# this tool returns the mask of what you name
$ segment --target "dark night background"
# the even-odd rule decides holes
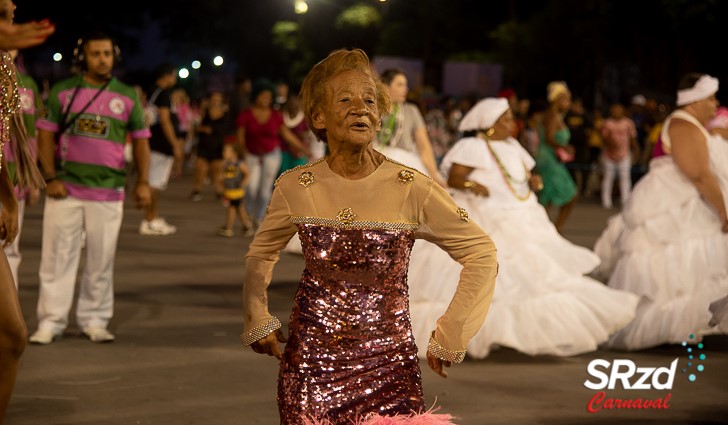
[[[371,56],[379,55],[421,58],[425,64],[424,83],[440,90],[442,64],[449,59],[503,64],[503,85],[513,87],[521,97],[543,97],[548,81],[563,80],[589,104],[628,100],[635,93],[657,96],[670,103],[679,77],[688,71],[706,72],[728,82],[722,43],[725,30],[722,17],[728,12],[728,0],[628,0],[607,1],[585,0],[506,0],[498,2],[479,0],[308,0],[308,14],[294,14],[294,0],[122,1],[43,1],[17,0],[16,22],[47,18],[57,24],[57,32],[43,45],[23,51],[24,62],[33,77],[54,81],[68,74],[77,38],[93,30],[101,29],[117,39],[123,58],[115,74],[129,83],[149,81],[153,68],[164,60],[186,68],[194,58],[203,61],[203,67],[182,83],[194,91],[219,80],[232,79],[238,74],[296,82],[315,63],[336,47],[361,47]],[[221,68],[212,70],[211,58],[219,53],[227,60]],[[50,56],[55,52],[63,53],[63,61],[54,65]]]

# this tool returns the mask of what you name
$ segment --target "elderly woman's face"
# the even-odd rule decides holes
[[[344,144],[365,145],[373,140],[380,127],[380,115],[377,105],[377,92],[376,85],[370,76],[360,71],[348,70],[340,73],[331,78],[328,84],[326,100],[312,116],[315,129],[326,129],[328,145]]]

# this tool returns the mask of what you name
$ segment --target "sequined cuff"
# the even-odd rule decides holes
[[[281,328],[281,323],[276,317],[272,317],[269,321],[248,331],[241,334],[240,338],[244,346],[249,346],[253,343],[265,337],[276,330]]]
[[[435,332],[433,331],[429,340],[428,347],[427,351],[439,359],[453,363],[461,363],[464,359],[467,350],[457,351],[449,350],[441,346],[435,338]]]

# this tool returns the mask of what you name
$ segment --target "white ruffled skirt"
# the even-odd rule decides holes
[[[637,316],[631,324],[613,336],[607,346],[614,349],[636,350],[668,343],[679,343],[690,340],[690,334],[695,336],[691,342],[698,342],[703,335],[722,332],[717,325],[721,318],[720,309],[726,310],[724,304],[714,304],[712,313],[709,306],[728,295],[728,235],[721,232],[721,224],[715,212],[701,197],[697,190],[677,168],[671,157],[665,155],[650,162],[650,171],[635,186],[629,201],[622,212],[609,220],[608,225],[596,243],[595,250],[602,262],[598,272],[606,278],[610,287],[627,290],[642,297]],[[719,138],[709,140],[711,165],[719,180],[724,197],[728,196],[728,142]]]
[[[506,346],[530,355],[545,355],[568,356],[593,351],[611,335],[633,319],[639,297],[627,292],[615,290],[586,275],[598,266],[600,260],[594,253],[563,238],[556,230],[543,207],[535,202],[527,202],[520,208],[504,210],[480,208],[477,197],[455,194],[456,200],[493,239],[498,251],[499,271],[492,303],[483,326],[467,347],[468,354],[476,358],[485,358],[494,348]],[[462,266],[453,260],[443,251],[429,242],[418,240],[413,250],[409,271],[410,301],[413,330],[421,358],[425,356],[430,332],[435,329],[436,321],[445,311],[455,291]]]

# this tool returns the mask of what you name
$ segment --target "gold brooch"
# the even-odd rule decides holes
[[[414,178],[414,174],[412,171],[406,170],[401,170],[398,174],[398,181],[402,183],[409,183],[413,182]]]
[[[314,175],[313,173],[308,171],[303,171],[305,172],[302,172],[298,179],[299,184],[303,186],[303,187],[307,187],[314,182]]]
[[[352,222],[356,216],[353,212],[351,208],[343,208],[337,215],[337,219],[343,223],[347,223],[347,224]]]
[[[464,222],[469,222],[469,216],[467,212],[464,208],[460,207],[455,211],[459,214],[461,220],[466,221]]]

